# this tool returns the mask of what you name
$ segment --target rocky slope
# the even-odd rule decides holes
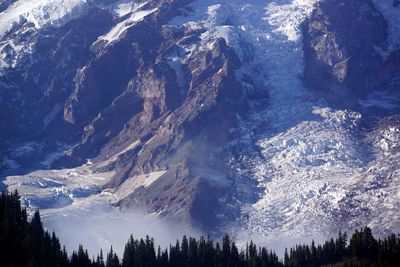
[[[321,235],[367,223],[382,231],[399,230],[398,218],[400,177],[398,165],[400,80],[400,10],[396,1],[337,1],[329,0],[257,1],[192,1],[188,0],[130,1],[19,0],[0,2],[0,126],[2,169],[8,188],[20,188],[29,205],[62,209],[78,200],[100,195],[123,209],[139,207],[163,217],[174,218],[207,232],[235,231],[239,228],[250,234],[278,239],[285,235],[300,239],[304,234]]]

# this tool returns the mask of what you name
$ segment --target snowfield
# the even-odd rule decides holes
[[[92,195],[99,194],[103,185],[108,182],[113,173],[95,173],[91,170],[89,165],[85,165],[73,169],[51,170],[39,170],[25,175],[17,176],[7,176],[5,183],[10,191],[17,189],[20,193],[25,206],[31,209],[36,209],[61,208],[65,206],[73,204],[75,200],[88,197]]]
[[[33,23],[36,29],[51,26],[60,26],[71,20],[79,17],[85,9],[87,2],[86,0],[18,0],[11,5],[8,9],[0,13],[0,36],[4,35],[11,29],[21,23],[27,22],[28,23]]]
[[[138,22],[142,21],[145,17],[155,12],[158,9],[156,8],[148,10],[141,10],[148,2],[144,2],[140,4],[133,3],[129,4],[125,3],[118,4],[114,10],[115,14],[116,13],[120,16],[124,16],[130,14],[127,18],[120,22],[115,26],[106,34],[98,38],[97,42],[101,41],[105,41],[104,47],[115,41],[119,40],[123,34],[125,34],[128,29],[133,26]]]
[[[233,181],[212,178],[208,181],[223,187],[235,186],[235,201],[227,204],[239,206],[240,215],[237,221],[228,223],[224,230],[246,241],[251,237],[275,244],[284,240],[289,243],[329,236],[340,230],[352,230],[367,224],[380,234],[400,230],[400,130],[396,124],[389,121],[373,132],[366,132],[361,125],[363,114],[349,110],[331,109],[324,100],[317,97],[303,85],[302,78],[304,68],[300,24],[308,17],[319,0],[229,0],[197,0],[190,5],[186,15],[172,19],[169,24],[202,30],[201,41],[180,47],[187,52],[209,49],[218,37],[222,37],[236,52],[244,64],[236,73],[248,95],[255,91],[267,92],[268,98],[253,99],[252,105],[260,108],[250,110],[245,117],[237,116],[239,127],[231,130],[237,139],[224,147],[231,157],[230,166],[235,173]],[[73,217],[96,204],[106,208],[105,214],[119,214],[111,206],[138,188],[149,186],[163,175],[165,171],[152,172],[129,178],[115,191],[101,189],[109,180],[113,173],[96,173],[91,163],[74,169],[54,170],[40,170],[24,175],[10,176],[5,180],[9,190],[19,189],[27,208],[41,208],[47,221],[54,226],[61,216]],[[0,37],[21,21],[31,21],[36,28],[59,25],[83,13],[88,2],[77,0],[19,0],[0,14]],[[120,1],[109,8],[120,20],[110,31],[97,39],[107,45],[118,39],[133,25],[156,11],[143,9],[145,4],[134,4],[128,1]],[[374,0],[377,8],[388,20],[390,32],[388,51],[400,45],[400,14],[388,4],[392,0]],[[360,102],[366,109],[376,106],[391,109],[398,106],[398,100],[387,100],[384,96],[372,97]],[[181,68],[188,54],[181,55],[177,53],[170,56],[170,64],[177,73],[180,86],[185,84]],[[96,164],[101,167],[115,161],[118,156],[136,147],[139,142],[134,142],[105,162]],[[56,105],[43,122],[45,127],[60,110]],[[104,243],[109,230],[108,226],[98,242]],[[8,159],[8,165],[17,168],[18,163]],[[199,174],[205,174],[208,170],[198,169]],[[0,59],[0,69],[7,64]],[[251,189],[254,183],[257,190]]]
[[[35,49],[36,39],[34,37],[40,29],[48,27],[60,27],[72,20],[78,18],[87,12],[89,5],[89,1],[83,0],[19,0],[12,3],[7,9],[0,13],[0,77],[5,68],[15,68],[19,61],[23,59],[26,55],[32,54]],[[14,34],[20,38],[15,39]]]
[[[17,189],[20,193],[23,205],[27,208],[30,214],[39,207],[45,227],[51,231],[56,231],[62,242],[70,253],[81,244],[87,248],[90,254],[95,255],[101,249],[108,250],[112,244],[116,252],[121,256],[128,237],[132,234],[137,238],[143,238],[150,233],[157,238],[157,243],[165,247],[174,242],[184,234],[191,236],[198,236],[199,234],[186,225],[158,218],[157,214],[147,214],[141,209],[125,211],[121,211],[116,205],[120,199],[127,196],[140,187],[146,187],[150,185],[163,175],[165,171],[149,173],[130,178],[117,190],[105,189],[101,187],[110,180],[114,172],[98,173],[94,170],[116,159],[115,156],[99,165],[90,162],[77,168],[56,170],[41,170],[22,175],[8,176],[4,182],[10,191]],[[134,147],[139,142],[135,142],[127,148],[125,152]]]
[[[204,30],[201,44],[196,47],[182,47],[186,50],[205,49],[218,37],[224,38],[230,46],[234,48],[244,64],[237,74],[239,79],[243,78],[243,87],[250,92],[257,90],[266,90],[269,96],[268,100],[254,100],[253,106],[266,106],[264,110],[252,110],[246,118],[238,117],[240,127],[231,131],[238,137],[227,149],[232,155],[231,165],[237,172],[237,199],[235,205],[242,205],[242,217],[234,224],[226,227],[227,231],[236,232],[244,227],[246,231],[240,238],[247,240],[248,236],[279,245],[281,239],[297,241],[335,234],[339,229],[347,230],[367,224],[383,231],[399,230],[399,216],[398,188],[400,181],[398,152],[385,152],[390,147],[400,142],[397,129],[390,132],[389,137],[369,142],[359,124],[363,114],[346,110],[333,110],[322,100],[316,97],[304,87],[301,79],[304,69],[300,25],[310,15],[317,0],[272,1],[255,1],[196,1],[192,6],[193,13],[171,20],[172,24]],[[398,29],[398,10],[389,7],[389,1],[374,1],[390,23],[391,34],[389,42],[391,46],[396,46]],[[377,100],[363,102],[366,107],[377,106],[392,109],[391,103]],[[259,194],[251,192],[251,180],[256,182]],[[385,156],[389,157],[393,164],[383,163],[388,160]],[[374,190],[369,190],[370,184],[375,184]],[[381,221],[385,221],[388,226],[382,227]],[[254,83],[247,83],[249,76]]]
[[[113,27],[109,32],[102,36],[99,36],[98,41],[103,41],[105,46],[119,38],[132,26],[157,10],[158,9],[141,10],[148,2],[137,3],[137,1],[120,0],[112,4],[105,5],[101,4],[97,4],[92,1],[82,0],[17,0],[8,7],[7,9],[0,13],[0,76],[5,68],[15,68],[17,63],[27,55],[31,54],[35,51],[36,40],[35,35],[42,29],[52,27],[60,27],[71,21],[80,17],[88,13],[91,9],[95,8],[107,10],[117,18],[127,17]],[[23,37],[16,40],[14,35]]]

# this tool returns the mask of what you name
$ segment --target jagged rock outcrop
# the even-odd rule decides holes
[[[83,162],[88,158],[96,157],[95,162],[107,161],[108,157],[123,149],[132,143],[138,142],[137,146],[125,150],[114,160],[100,169],[115,170],[116,174],[106,187],[117,188],[142,174],[165,170],[167,172],[148,188],[132,188],[132,193],[120,200],[120,206],[128,207],[136,205],[147,206],[150,211],[174,214],[193,224],[212,229],[216,224],[215,216],[219,207],[217,200],[201,216],[197,214],[199,203],[211,201],[208,196],[198,192],[207,188],[216,200],[225,194],[220,185],[216,186],[208,180],[213,178],[206,170],[215,168],[217,173],[224,179],[228,179],[229,172],[224,164],[224,155],[218,155],[217,148],[229,141],[229,129],[235,126],[235,114],[246,108],[240,86],[235,77],[235,71],[239,66],[240,62],[234,51],[228,47],[224,39],[216,40],[211,49],[193,52],[177,67],[171,64],[171,56],[184,52],[180,46],[192,38],[198,38],[199,32],[162,24],[171,11],[152,14],[126,31],[124,35],[108,44],[97,42],[91,48],[97,53],[96,57],[77,73],[74,79],[74,91],[67,100],[64,111],[64,119],[73,125],[84,126],[84,134],[81,143],[73,149],[71,157],[75,162],[78,158]],[[213,152],[218,160],[212,161],[208,160]]]
[[[13,0],[4,0],[0,1],[0,12],[6,10],[10,5],[11,4],[15,1]]]
[[[140,150],[135,147],[135,153],[129,156],[121,155],[117,160],[114,166],[118,172],[109,185],[118,186],[126,180],[133,179],[139,174],[151,172],[158,169],[167,171],[157,182],[146,188],[136,191],[126,198],[121,200],[122,205],[131,205],[132,200],[145,202],[153,210],[172,214],[187,213],[183,216],[190,214],[196,218],[194,222],[201,223],[209,229],[213,229],[217,220],[213,217],[218,213],[214,210],[219,208],[218,203],[209,199],[210,194],[201,194],[197,190],[208,190],[217,199],[225,194],[224,190],[230,187],[224,181],[229,180],[229,171],[224,164],[227,159],[217,151],[218,146],[223,146],[229,139],[229,129],[235,126],[235,114],[243,108],[243,100],[239,84],[235,82],[234,72],[239,62],[235,54],[227,46],[223,39],[219,39],[211,50],[196,58],[190,65],[192,77],[186,96],[177,107],[166,110],[158,107],[160,114],[156,119],[151,120],[145,107],[142,113],[132,119],[118,137],[121,140],[128,137],[142,140]],[[206,214],[199,215],[195,206],[210,201]],[[215,172],[223,179],[214,183]],[[152,99],[151,105],[158,105],[158,101]],[[145,135],[151,135],[151,139],[147,140]],[[211,154],[216,159],[210,160]]]
[[[24,61],[16,61],[17,67],[4,77],[24,77],[25,85],[32,91],[18,98],[19,104],[2,105],[3,114],[15,114],[15,119],[9,118],[0,125],[8,131],[3,131],[2,136],[6,141],[15,136],[23,141],[26,135],[38,142],[47,141],[37,150],[38,162],[49,150],[57,148],[55,142],[74,144],[62,158],[57,158],[46,167],[58,168],[79,166],[91,158],[98,171],[112,170],[116,173],[104,188],[116,189],[127,186],[140,175],[148,173],[164,172],[157,181],[146,187],[129,187],[119,202],[120,207],[146,207],[148,211],[176,217],[204,229],[213,230],[217,224],[216,214],[224,213],[218,199],[228,194],[230,185],[230,169],[226,166],[227,158],[220,150],[231,138],[229,130],[236,126],[236,116],[247,108],[241,85],[236,79],[235,72],[240,66],[240,59],[223,38],[215,40],[208,49],[201,48],[188,52],[184,47],[200,40],[201,31],[187,27],[168,25],[168,21],[177,16],[190,1],[167,0],[163,1],[142,1],[131,5],[139,11],[116,17],[97,5],[112,5],[112,2],[98,1],[80,18],[72,21],[61,27],[34,31],[20,42],[34,47],[35,60],[28,64]],[[6,86],[20,88],[22,83],[15,80]],[[49,38],[37,38],[47,31]],[[19,110],[30,115],[25,118]],[[15,31],[14,36],[23,37]],[[31,27],[22,23],[22,28]],[[10,95],[18,92],[9,90]],[[2,99],[12,99],[11,95]],[[206,210],[203,203],[208,203]],[[43,107],[39,110],[38,103]]]
[[[304,79],[307,85],[324,95],[328,100],[343,107],[357,107],[358,99],[366,97],[369,93],[387,88],[395,73],[398,60],[391,57],[387,58],[384,51],[387,44],[387,23],[384,18],[376,9],[371,1],[354,0],[356,1],[323,1],[318,3],[310,18],[305,21],[303,30],[304,34],[304,44],[305,64]]]
[[[379,201],[366,194],[362,181],[366,176],[374,184],[383,177],[377,170],[386,168],[384,175],[393,180],[377,188],[380,193],[397,187],[397,164],[386,165],[377,155],[388,154],[391,162],[398,162],[398,120],[380,127],[382,133],[377,133],[377,122],[400,113],[400,49],[389,31],[397,28],[387,19],[397,11],[398,1],[386,0],[379,10],[378,2],[361,0],[251,1],[140,0],[136,1],[100,0],[81,1],[71,0],[34,1],[34,5],[27,7],[25,1],[0,1],[0,140],[0,168],[9,185],[44,193],[35,201],[27,200],[27,204],[43,202],[46,208],[60,208],[90,196],[110,196],[110,203],[124,209],[139,207],[151,213],[179,220],[208,232],[244,227],[250,232],[281,236],[281,232],[297,234],[308,227],[323,232],[350,222],[348,208],[364,199]],[[354,224],[374,211],[373,207],[355,209]],[[363,138],[369,134],[385,139],[385,144]],[[348,191],[351,185],[359,196],[355,200]],[[394,217],[391,208],[381,207],[389,217]],[[371,166],[374,171],[370,175],[364,170]],[[391,148],[381,153],[381,146]],[[340,223],[334,221],[339,213]]]

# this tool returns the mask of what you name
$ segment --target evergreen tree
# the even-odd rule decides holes
[[[284,257],[284,262],[285,266],[289,266],[290,260],[287,248],[285,248]]]
[[[106,265],[104,266],[109,267],[119,267],[120,265],[119,259],[115,252],[114,253],[113,249],[111,245],[110,251],[107,255]]]
[[[181,250],[181,256],[182,266],[188,266],[189,256],[189,243],[187,237],[184,235],[182,239]]]
[[[230,260],[231,248],[230,239],[228,235],[224,235],[222,243],[222,258],[223,266],[226,267],[230,266],[231,264]]]
[[[71,257],[71,264],[69,264],[73,267],[86,267],[91,266],[91,261],[88,254],[87,250],[84,250],[83,246],[81,245],[79,245],[77,253],[75,250],[73,253]]]
[[[0,194],[0,261],[1,267],[118,267],[236,267],[266,267],[293,266],[311,267],[328,265],[347,266],[369,266],[396,267],[400,266],[400,236],[393,234],[383,239],[376,240],[368,227],[355,231],[347,246],[347,234],[339,232],[337,237],[328,240],[322,245],[316,246],[313,240],[311,245],[305,244],[297,245],[289,250],[285,249],[283,264],[274,252],[264,247],[259,247],[251,241],[246,246],[245,250],[240,251],[227,235],[223,236],[222,243],[214,242],[210,236],[197,239],[184,236],[180,244],[179,240],[168,249],[162,250],[159,246],[156,253],[153,239],[148,236],[144,239],[136,240],[131,235],[125,246],[121,265],[117,254],[111,248],[104,262],[102,249],[96,259],[90,260],[87,250],[80,245],[77,251],[74,251],[69,260],[65,247],[62,248],[56,234],[45,231],[38,210],[33,214],[32,220],[28,222],[26,210],[21,207],[18,192]]]
[[[198,245],[198,244],[195,238],[191,238],[190,236],[189,241],[188,260],[188,266],[195,267],[199,266]]]
[[[126,243],[125,248],[123,254],[122,265],[123,267],[127,267],[134,266],[135,262],[136,245],[132,235],[131,235],[129,239],[127,245]]]

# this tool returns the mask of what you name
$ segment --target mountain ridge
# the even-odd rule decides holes
[[[194,1],[174,0],[152,1],[34,1],[30,7],[21,0],[2,4],[0,16],[12,19],[8,13],[21,14],[10,30],[0,26],[1,112],[1,149],[3,176],[9,189],[19,188],[28,205],[62,208],[87,199],[112,203],[123,209],[143,207],[161,217],[172,217],[207,232],[244,230],[245,235],[266,236],[277,241],[282,233],[297,239],[308,233],[325,235],[343,228],[351,230],[368,222],[380,231],[399,231],[397,219],[391,224],[387,218],[397,218],[395,211],[400,204],[395,197],[399,183],[398,154],[400,64],[398,7],[391,1],[329,1],[305,0],[283,1]],[[38,18],[46,9],[59,17]],[[379,220],[384,220],[386,226],[379,226]]]

